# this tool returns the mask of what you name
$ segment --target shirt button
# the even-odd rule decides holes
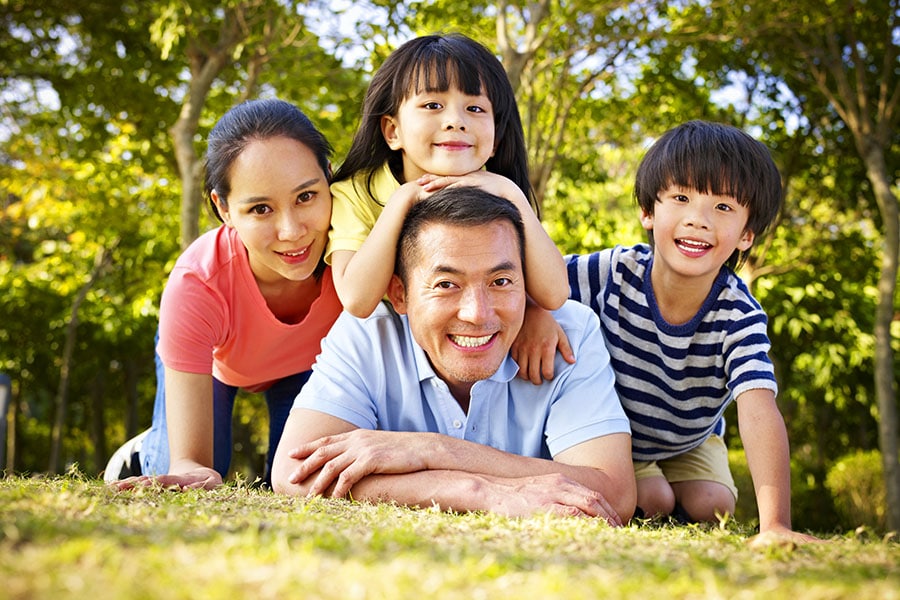
[[[462,424],[460,420],[454,420],[452,424],[455,429],[460,429],[462,426]]]

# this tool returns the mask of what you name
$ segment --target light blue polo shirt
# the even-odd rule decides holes
[[[400,315],[384,300],[369,318],[359,319],[343,312],[324,340],[311,376],[295,400],[294,408],[314,409],[344,420],[360,428],[396,431],[434,432],[487,445],[514,454],[548,459],[580,443],[612,433],[630,433],[629,422],[614,390],[614,375],[596,314],[586,306],[571,300],[553,314],[566,333],[577,360],[572,366],[557,354],[554,379],[537,386],[516,376],[519,366],[508,356],[491,378],[477,382],[472,386],[469,413],[465,414],[443,380],[437,376],[423,350],[412,337],[406,315]]]

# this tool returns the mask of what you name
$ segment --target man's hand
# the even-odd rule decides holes
[[[222,485],[222,477],[216,470],[206,467],[199,467],[191,471],[179,474],[171,474],[152,476],[145,475],[133,477],[109,483],[109,486],[120,491],[132,489],[139,487],[147,487],[160,486],[164,488],[177,490],[192,489],[202,489],[211,490]]]
[[[301,465],[290,474],[289,483],[298,484],[320,471],[308,489],[308,495],[324,495],[333,484],[330,496],[335,497],[345,497],[356,483],[370,474],[395,474],[416,472],[428,469],[425,459],[430,450],[429,438],[433,442],[437,437],[419,433],[414,434],[362,429],[357,429],[350,432],[323,437],[289,451],[290,458],[301,461]]]
[[[542,513],[549,513],[564,516],[596,517],[604,519],[612,526],[617,527],[623,525],[620,517],[603,495],[561,474],[549,474],[536,476],[511,479],[484,476],[489,510],[514,517],[524,517]]]

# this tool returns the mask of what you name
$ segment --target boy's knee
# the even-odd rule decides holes
[[[726,486],[719,483],[708,481],[695,481],[693,482],[681,482],[673,485],[678,504],[692,521],[717,521],[720,516],[727,514],[734,514],[735,506],[735,499],[732,493]]]
[[[671,486],[663,477],[651,477],[637,481],[637,504],[646,518],[651,518],[657,516],[665,516],[671,514],[674,509],[675,503],[675,496]]]

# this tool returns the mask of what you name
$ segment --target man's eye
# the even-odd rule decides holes
[[[512,279],[505,277],[501,277],[494,280],[494,285],[498,287],[504,287],[512,284]]]
[[[454,286],[452,282],[448,281],[442,281],[438,283],[436,287],[437,287],[441,289],[452,289]]]

